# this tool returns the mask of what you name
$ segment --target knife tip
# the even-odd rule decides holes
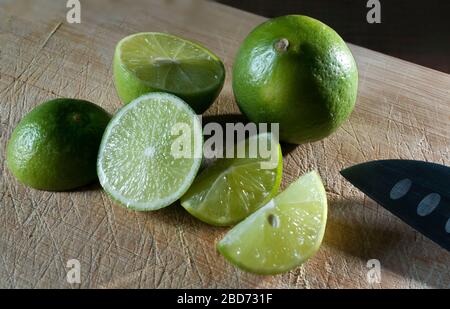
[[[342,176],[345,178],[347,178],[348,174],[350,168],[348,167],[346,168],[345,168],[339,171],[339,172],[341,175]]]

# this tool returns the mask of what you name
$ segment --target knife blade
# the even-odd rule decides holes
[[[342,176],[372,199],[415,229],[450,252],[450,168],[444,165],[422,161],[406,160],[380,160],[372,161],[352,166],[341,171]]]

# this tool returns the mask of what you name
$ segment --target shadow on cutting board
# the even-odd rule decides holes
[[[99,191],[103,190],[97,178],[95,181],[90,184],[80,187],[67,191],[70,192],[78,192],[95,191]]]
[[[171,258],[175,260],[180,260],[180,255],[184,265],[185,264],[190,266],[186,268],[190,271],[187,281],[179,281],[182,285],[191,281],[195,281],[201,277],[200,284],[193,287],[224,288],[236,288],[236,284],[241,284],[246,287],[270,287],[275,281],[279,279],[277,276],[262,276],[242,271],[240,271],[224,259],[216,249],[216,244],[230,229],[230,227],[216,227],[205,223],[197,219],[188,213],[178,201],[170,206],[156,211],[137,214],[144,216],[148,219],[146,226],[150,233],[154,235],[155,223],[168,234],[168,239],[157,239],[161,247],[167,246],[171,246],[173,250]]]
[[[223,132],[225,132],[226,124],[229,123],[235,124],[237,123],[241,123],[245,125],[249,123],[248,119],[244,115],[240,114],[223,114],[221,115],[215,115],[203,116],[202,121],[203,129],[206,124],[211,123],[218,123],[222,128]],[[296,149],[299,145],[282,142],[280,143],[282,150],[283,157],[287,155]],[[225,141],[226,135],[224,135],[223,145],[225,145]],[[209,137],[210,136],[205,136],[205,139]]]
[[[449,261],[447,252],[431,241],[423,236],[386,210],[372,201],[353,198],[329,200],[329,215],[324,239],[324,243],[349,255],[359,258],[364,264],[371,259],[379,259],[381,266],[381,270],[386,269],[391,271],[398,275],[432,286],[449,285],[450,281],[446,283],[441,276],[449,273],[444,264]],[[450,280],[447,275],[447,281]]]
[[[360,280],[364,280],[367,271],[366,264],[369,259],[378,259],[381,264],[381,280],[387,282],[389,287],[395,287],[396,278],[401,277],[410,279],[414,287],[414,281],[425,284],[430,287],[437,287],[448,286],[446,263],[449,254],[427,239],[417,237],[417,233],[394,216],[391,220],[379,220],[383,216],[392,216],[382,209],[376,211],[376,205],[362,206],[362,200],[348,200],[342,201],[330,201],[329,209],[330,211],[323,245],[327,246],[344,253],[339,255],[348,261],[347,265],[356,265],[347,274],[356,274],[362,276]],[[191,261],[195,261],[194,266],[199,275],[193,272],[192,276],[199,276],[209,278],[213,281],[216,287],[230,287],[231,279],[236,269],[223,259],[215,249],[215,243],[224,236],[229,227],[213,227],[196,219],[181,207],[178,202],[166,208],[157,211],[138,214],[149,218],[146,226],[153,235],[156,224],[165,231],[163,235],[173,235],[171,239],[158,239],[159,242],[178,246],[179,255],[184,257],[187,253]],[[261,276],[239,271],[235,274],[243,284],[256,287],[269,287],[273,284],[279,284],[280,276]],[[338,277],[346,274],[339,273],[340,266],[336,265],[337,271],[334,275]],[[351,258],[357,259],[352,263]],[[360,209],[355,211],[355,207]]]

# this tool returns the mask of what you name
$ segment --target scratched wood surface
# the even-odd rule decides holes
[[[284,147],[285,154],[283,187],[308,170],[317,168],[324,179],[329,200],[329,218],[323,245],[317,254],[304,265],[284,275],[262,277],[242,272],[229,265],[215,250],[216,242],[228,229],[210,227],[196,220],[177,205],[152,213],[140,213],[128,211],[113,204],[96,184],[68,193],[42,192],[27,188],[15,181],[5,164],[5,147],[11,132],[22,116],[42,101],[57,97],[73,97],[87,99],[100,105],[112,113],[121,106],[112,82],[111,62],[115,45],[123,36],[139,31],[165,31],[200,41],[224,59],[228,75],[223,92],[207,114],[212,115],[229,115],[238,113],[231,91],[230,74],[234,56],[240,42],[252,28],[265,19],[214,3],[181,0],[151,1],[81,1],[81,24],[67,24],[65,1],[35,0],[0,0],[0,170],[0,288],[32,287],[71,287],[94,288],[102,287],[235,288],[242,287],[345,288],[450,287],[450,254],[422,236],[346,183],[337,171],[347,166],[373,159],[398,158],[426,160],[450,165],[450,76],[356,46],[351,46],[359,66],[360,84],[356,108],[349,121],[334,135],[320,142],[294,147]],[[66,264],[69,259],[78,259],[81,264],[81,284],[71,285],[66,282]],[[381,263],[381,283],[371,283],[366,280],[368,259],[378,259]]]

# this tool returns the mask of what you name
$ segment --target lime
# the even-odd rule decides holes
[[[64,191],[88,184],[97,178],[96,169],[96,159],[103,132],[110,119],[108,113],[98,106],[86,101],[62,98],[48,101],[36,107],[21,120],[13,132],[7,146],[7,164],[13,174],[20,182],[37,189],[53,191]]]
[[[213,102],[217,97],[223,86],[225,77],[224,65],[219,58],[203,46],[175,36],[163,33],[139,33],[124,38],[117,44],[113,64],[115,84],[119,96],[125,105],[141,95],[151,92],[166,92],[171,93],[183,99],[198,113],[204,112]]]
[[[248,139],[236,145],[236,150],[240,147],[245,150],[245,156],[232,158],[223,158],[215,160],[212,165],[201,172],[185,195],[181,198],[181,205],[190,213],[197,218],[209,224],[221,226],[231,225],[237,223],[262,206],[277,193],[281,182],[282,170],[282,158],[280,145],[269,133],[252,136]],[[252,154],[250,147],[254,147]]]
[[[332,29],[319,21],[309,17],[296,15],[289,15],[270,20],[260,25],[249,34],[239,49],[233,68],[233,90],[240,109],[252,122],[280,123],[280,140],[297,144],[319,140],[334,132],[349,116],[353,110],[357,94],[358,76],[356,64],[350,50],[340,36]]]
[[[171,94],[154,92],[140,97],[123,107],[113,118],[106,128],[100,147],[97,165],[97,169],[101,185],[111,197],[125,207],[141,211],[154,210],[170,205],[182,196],[192,183],[200,167],[202,155],[202,132],[200,122],[193,110],[181,99]]]
[[[317,172],[310,172],[291,184],[287,189],[236,226],[218,243],[218,250],[232,263],[245,270],[260,274],[276,274],[288,271],[301,264],[315,253],[321,244],[325,229],[327,217],[327,203],[325,190]]]

